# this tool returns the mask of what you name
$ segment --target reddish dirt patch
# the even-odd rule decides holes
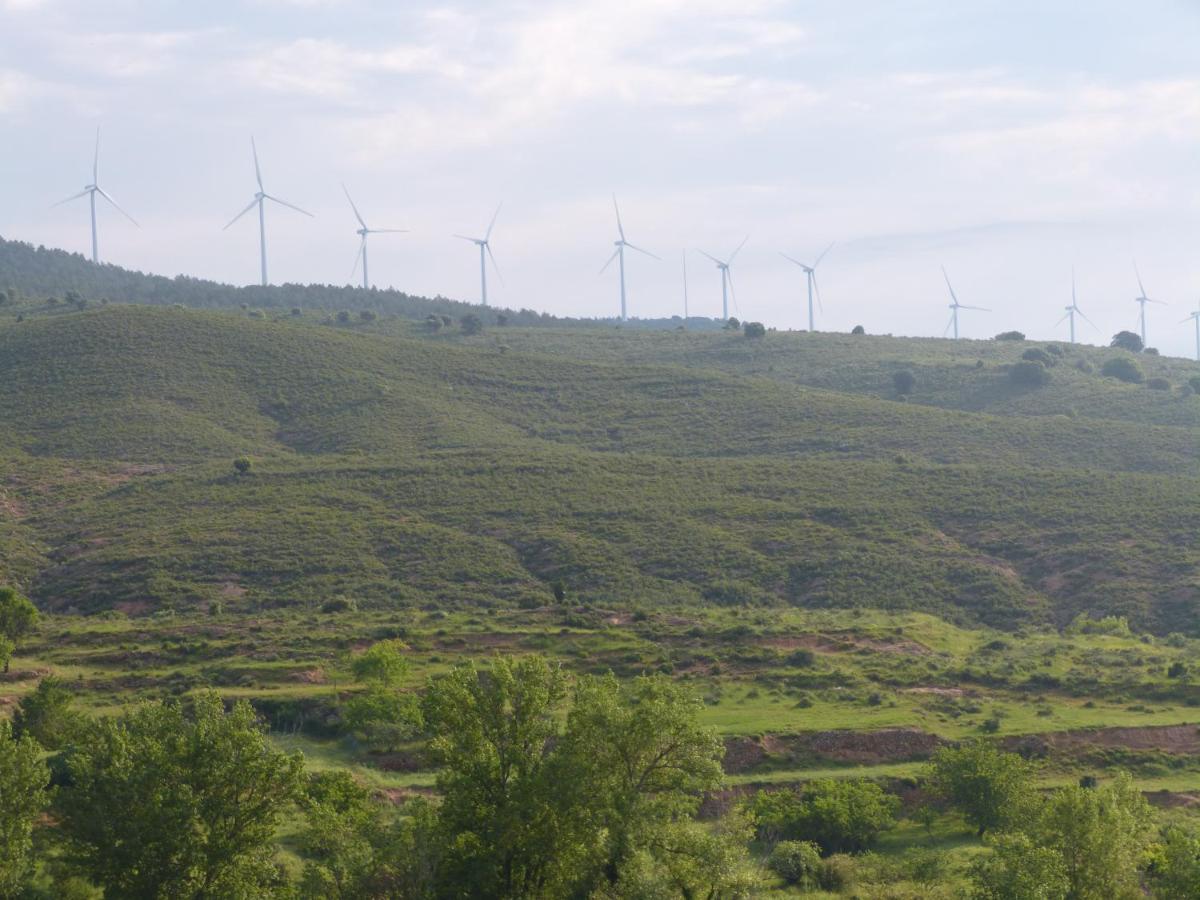
[[[911,728],[892,728],[875,731],[840,730],[790,735],[767,735],[756,738],[730,738],[725,741],[726,753],[723,764],[726,772],[732,774],[751,772],[769,762],[800,764],[825,761],[868,765],[891,762],[927,759],[944,741],[934,734]]]
[[[309,684],[322,684],[326,683],[326,676],[323,669],[317,668],[295,673],[293,679],[299,682]]]
[[[1178,725],[1082,729],[1007,738],[1003,745],[1028,751],[1069,753],[1098,747],[1106,747],[1163,752],[1176,755],[1189,755],[1200,754],[1200,728],[1195,723]]]
[[[399,806],[419,797],[432,797],[436,795],[436,791],[429,787],[413,786],[415,787],[381,789],[378,794],[394,805]]]
[[[233,581],[226,581],[221,584],[220,592],[222,597],[229,598],[239,598],[246,594],[246,589]]]
[[[902,692],[909,693],[956,697],[962,696],[965,692],[964,689],[929,686],[922,686],[902,689]]]
[[[140,616],[149,613],[153,608],[152,604],[147,601],[121,601],[113,604],[113,608],[117,611],[132,617]]]
[[[1194,807],[1200,804],[1200,798],[1196,794],[1173,792],[1165,790],[1142,793],[1148,802],[1157,807],[1167,809]]]

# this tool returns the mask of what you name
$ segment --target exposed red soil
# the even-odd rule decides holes
[[[1175,755],[1187,755],[1200,754],[1200,728],[1195,724],[1179,724],[1177,725],[1080,729],[1006,738],[1002,743],[1006,748],[1065,753],[1099,747],[1108,747],[1135,750],[1158,751]]]
[[[726,740],[725,771],[730,774],[750,772],[769,761],[801,762],[822,761],[868,765],[890,762],[927,759],[944,741],[936,735],[913,728],[891,728],[874,731],[842,730],[785,735],[767,735],[755,738],[730,738]]]

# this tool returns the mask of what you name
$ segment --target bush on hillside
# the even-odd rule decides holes
[[[760,339],[764,337],[766,332],[765,326],[760,322],[746,322],[743,326],[743,332],[745,337],[749,339]]]
[[[1144,373],[1140,366],[1135,359],[1125,356],[1119,356],[1106,360],[1101,369],[1101,373],[1105,376],[1115,378],[1127,383],[1141,383],[1144,379]]]
[[[723,326],[724,330],[733,331],[741,330],[741,323],[736,317],[730,317]]]
[[[1001,341],[1024,341],[1026,337],[1024,333],[1014,330],[1000,333],[995,336],[994,340]]]
[[[817,845],[807,841],[780,841],[771,852],[768,864],[772,871],[788,883],[806,888],[815,887],[818,873],[821,867],[821,856]]]
[[[368,323],[375,321],[377,317],[375,312],[368,310],[361,310],[359,313],[359,318],[361,322]]]
[[[1114,348],[1126,350],[1130,352],[1137,353],[1141,352],[1144,348],[1143,341],[1139,335],[1130,331],[1124,330],[1114,335],[1111,341],[1110,346]]]
[[[915,375],[911,371],[905,370],[901,370],[894,373],[893,378],[893,385],[898,395],[907,395],[911,393],[915,387],[916,381]]]
[[[243,456],[234,459],[232,464],[236,474],[239,476],[243,476],[249,473],[252,468],[252,462],[250,458]]]
[[[483,324],[480,318],[473,313],[469,313],[461,317],[459,321],[459,326],[462,334],[469,336],[480,334],[483,330]]]
[[[1188,383],[1195,393],[1200,393],[1200,375],[1196,375],[1189,378]]]
[[[1056,360],[1045,350],[1036,347],[1027,349],[1022,355],[1023,360],[1039,363],[1045,367],[1048,368],[1056,364]]]
[[[856,325],[851,332],[852,335],[865,335],[865,328],[861,325]]]
[[[1013,383],[1021,386],[1036,387],[1045,386],[1050,380],[1050,374],[1044,364],[1039,361],[1023,360],[1010,367],[1009,378]]]
[[[336,321],[340,324],[348,324],[351,320],[351,316],[349,310],[339,310],[336,315]]]
[[[1088,359],[1081,359],[1076,362],[1075,367],[1078,371],[1084,374],[1092,374],[1095,370],[1093,365]]]
[[[1159,349],[1152,347],[1146,347],[1143,351],[1144,354],[1154,356],[1159,356],[1160,354]]]
[[[1168,379],[1161,377],[1150,378],[1146,383],[1146,386],[1152,390],[1165,391],[1171,391],[1172,385]]]
[[[1050,354],[1056,357],[1061,357],[1065,355],[1065,350],[1062,345],[1055,343],[1052,343],[1045,345],[1045,351]]]

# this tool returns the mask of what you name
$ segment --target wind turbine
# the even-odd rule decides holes
[[[1167,305],[1165,302],[1148,298],[1141,280],[1136,261],[1134,261],[1135,274],[1137,278],[1140,295],[1133,300],[1140,305],[1139,318],[1140,333],[1143,345],[1146,346],[1146,303],[1156,303],[1162,305]]]
[[[265,288],[268,284],[267,255],[265,229],[265,201],[270,200],[313,218],[312,214],[292,204],[265,192],[254,137],[251,141],[258,189],[253,200],[222,229],[226,230],[257,205],[258,211],[260,239],[261,273],[261,283]]]
[[[748,240],[748,234],[730,255],[728,260],[721,260],[702,250],[698,251],[703,255],[715,263],[721,273],[722,283],[722,312],[724,321],[728,321],[728,303],[731,293],[736,305],[736,299],[731,270],[731,266],[734,259]]]
[[[92,263],[99,263],[96,206],[96,198],[97,194],[106,200],[118,211],[136,226],[141,227],[98,183],[98,165],[100,130],[98,126],[96,132],[92,183],[88,184],[82,191],[65,199],[53,205],[56,207],[85,196],[89,197],[91,227],[92,249]]]
[[[951,284],[948,275],[943,265],[942,270],[953,302],[949,306],[953,312],[950,321],[944,330],[943,337],[953,326],[954,339],[958,339],[959,335],[958,324],[958,313],[959,309],[967,309],[990,312],[990,309],[974,306],[964,305],[959,302]]]
[[[1180,322],[1185,323],[1189,321],[1194,321],[1196,332],[1196,350],[1197,360],[1200,361],[1200,309],[1189,314],[1190,315]]]
[[[1097,327],[1082,311],[1077,305],[1076,290],[1075,272],[1073,267],[1072,272],[1072,304],[1066,308],[1066,315],[1055,324],[1060,324],[1064,321],[1069,319],[1070,323],[1070,339],[1071,343],[1076,343],[1076,336],[1075,317],[1077,313],[1082,319],[1095,328]]]
[[[407,229],[373,229],[368,227],[353,201],[344,183],[342,184],[343,190],[358,222],[361,227],[355,232],[361,236],[360,244],[352,275],[357,268],[361,259],[363,274],[363,289],[367,291],[370,287],[368,271],[367,238],[369,234],[378,233],[407,233]]]
[[[616,258],[619,262],[621,311],[620,315],[621,321],[627,321],[627,313],[624,252],[626,247],[660,261],[656,255],[628,242],[625,237],[616,198],[614,193],[613,200],[619,236],[618,240],[614,241],[615,250],[600,270],[601,275]]]
[[[820,262],[833,246],[832,242],[817,258],[810,266],[786,254],[779,255],[803,269],[806,275],[808,299],[808,310],[809,332],[815,331],[814,320],[813,300],[815,291],[818,305],[820,305],[820,296],[815,274],[816,269]],[[823,312],[823,305],[821,311]]]
[[[455,237],[474,243],[478,246],[480,256],[481,302],[484,307],[488,305],[487,293],[486,258],[490,257],[497,274],[503,284],[503,279],[490,246],[490,237],[502,205],[501,203],[497,208],[483,238],[476,238],[456,233]]]

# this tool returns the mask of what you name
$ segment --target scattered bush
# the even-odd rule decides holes
[[[1023,332],[1015,331],[1008,331],[997,334],[994,339],[998,341],[1023,341],[1027,338]]]
[[[483,331],[483,324],[479,317],[472,313],[468,313],[460,318],[459,323],[460,330],[462,334],[467,336],[476,335]]]
[[[901,370],[893,373],[893,385],[897,394],[904,396],[911,394],[916,384],[916,380],[915,376],[911,371],[905,370]]]
[[[743,333],[746,338],[751,339],[760,339],[764,337],[766,332],[765,326],[760,322],[746,322],[743,326]]]
[[[1196,393],[1200,393],[1200,375],[1197,375],[1190,377],[1187,383]]]
[[[1092,374],[1095,370],[1093,365],[1088,359],[1079,359],[1075,364],[1075,368],[1083,374]]]
[[[363,309],[359,313],[359,318],[361,322],[368,323],[375,321],[377,317],[375,311]]]
[[[855,325],[851,332],[852,335],[865,335],[865,328],[861,325]]]
[[[1126,331],[1122,331],[1114,335],[1110,343],[1110,347],[1126,350],[1133,353],[1140,353],[1144,348],[1144,344],[1140,336],[1134,332]]]
[[[1056,362],[1054,358],[1044,349],[1034,347],[1026,349],[1022,355],[1023,360],[1035,362],[1039,363],[1047,368],[1052,367]]]
[[[321,613],[332,614],[347,612],[353,612],[357,611],[357,602],[352,598],[344,596],[338,596],[325,601],[320,608]]]
[[[351,313],[347,310],[339,310],[336,315],[335,319],[340,324],[348,324],[351,320]]]
[[[252,468],[252,462],[250,458],[243,456],[234,459],[232,464],[237,476],[243,476],[249,474]]]
[[[731,331],[735,331],[740,330],[741,324],[739,320],[734,317],[730,317],[723,326],[724,330]]]
[[[1050,373],[1042,362],[1025,359],[1013,365],[1009,371],[1010,382],[1021,386],[1038,387],[1048,384],[1050,380]],[[1042,353],[1035,349],[1029,352]]]
[[[768,867],[788,883],[806,888],[817,887],[817,877],[821,867],[821,858],[818,846],[812,842],[802,841],[780,841],[772,851],[768,860]]]
[[[1119,356],[1106,360],[1101,369],[1101,373],[1108,377],[1112,377],[1127,383],[1141,383],[1144,379],[1144,373],[1140,366],[1135,359],[1125,356]]]
[[[1161,377],[1156,377],[1146,380],[1146,386],[1150,389],[1160,391],[1171,391],[1172,385],[1168,379]]]

